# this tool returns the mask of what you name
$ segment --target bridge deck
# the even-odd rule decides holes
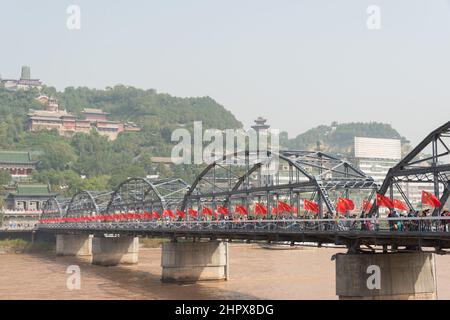
[[[378,219],[385,220],[385,224],[379,224],[379,230],[362,230],[359,222],[368,219],[352,219],[344,223],[324,219],[313,223],[309,222],[269,221],[265,223],[257,222],[238,223],[230,222],[201,223],[203,222],[180,223],[174,222],[161,224],[157,223],[130,222],[126,223],[91,223],[81,224],[77,223],[40,225],[38,230],[43,232],[76,234],[87,233],[96,235],[113,234],[169,238],[174,239],[182,237],[204,239],[234,239],[256,241],[315,242],[325,244],[341,244],[349,246],[355,245],[375,245],[432,247],[442,249],[450,248],[450,231],[446,225],[448,218],[445,218],[445,224],[438,218],[419,221],[416,217],[415,220],[404,219],[405,229],[398,231],[384,230],[391,219]],[[411,224],[418,221],[417,225]]]

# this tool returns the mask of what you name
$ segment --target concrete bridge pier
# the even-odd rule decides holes
[[[383,300],[433,300],[437,298],[436,287],[435,261],[433,253],[419,252],[415,253],[346,254],[338,254],[336,257],[336,294],[342,299]]]
[[[56,254],[63,256],[83,256],[90,257],[92,254],[92,241],[93,235],[87,235],[81,234],[77,235],[67,234],[56,234]]]
[[[139,242],[139,237],[119,236],[121,237],[94,237],[92,243],[92,263],[97,265],[108,266],[115,266],[121,264],[138,264]]]
[[[162,252],[162,282],[193,282],[207,280],[227,280],[229,277],[229,258],[228,243],[223,241],[210,241],[206,242],[173,242],[163,243]]]

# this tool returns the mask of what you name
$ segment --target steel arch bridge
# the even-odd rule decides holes
[[[94,216],[105,212],[106,207],[109,200],[111,196],[111,192],[103,191],[93,191],[83,190],[74,195],[68,205],[65,215],[67,217],[78,217],[83,216],[90,215]]]
[[[239,152],[216,159],[204,169],[191,186],[176,178],[154,181],[143,178],[130,178],[123,182],[113,192],[97,193],[82,190],[69,201],[52,198],[46,203],[43,217],[50,217],[50,221],[41,222],[37,228],[45,232],[77,234],[118,234],[131,235],[220,239],[235,239],[346,244],[349,249],[354,251],[363,246],[391,246],[395,251],[400,245],[411,251],[425,247],[434,247],[438,253],[443,249],[450,249],[450,215],[436,216],[383,217],[379,215],[376,200],[368,215],[359,217],[332,217],[336,211],[333,199],[343,196],[349,198],[351,192],[363,193],[369,203],[376,193],[384,194],[389,190],[393,199],[393,186],[397,187],[409,206],[413,207],[401,187],[401,183],[427,183],[432,185],[443,206],[450,196],[450,142],[450,121],[431,133],[389,172],[381,188],[371,178],[348,162],[322,152],[304,151],[283,151],[277,154],[269,152]],[[271,214],[273,207],[278,214],[279,201],[284,201],[299,209],[300,199],[313,199],[320,205],[319,216],[295,215],[292,211],[287,215]],[[198,216],[154,216],[145,211],[176,209],[184,210],[197,208]],[[213,210],[219,210],[219,205],[228,207],[230,216],[214,219],[203,214],[202,209],[206,206]],[[268,208],[266,217],[256,217],[250,209],[258,201]],[[247,206],[248,216],[236,216],[230,209],[238,204]],[[435,214],[442,212],[442,207],[435,210]],[[324,217],[324,209],[329,213]],[[393,229],[394,224],[401,227]]]
[[[63,198],[54,196],[54,197],[49,198],[43,205],[41,217],[41,219],[48,219],[61,218],[65,216],[67,209],[68,206],[71,200],[71,198]]]
[[[380,194],[384,195],[389,191],[392,200],[394,197],[394,187],[396,188],[408,206],[410,210],[415,210],[408,197],[402,188],[402,184],[430,185],[433,188],[435,197],[440,198],[441,206],[436,208],[433,213],[434,216],[438,215],[443,209],[450,196],[450,121],[433,131],[420,143],[403,158],[399,163],[389,170],[387,175],[379,191]],[[377,206],[375,202],[370,212],[372,214],[377,210]]]
[[[114,191],[92,191],[84,190],[77,193],[71,198],[66,198],[50,197],[44,204],[41,219],[48,219],[70,217],[93,216],[108,213],[116,213],[134,211],[157,211],[179,207],[189,187],[189,185],[181,179],[176,178],[151,181],[145,178],[130,178],[121,183]]]
[[[106,207],[106,212],[111,213],[119,211],[149,211],[170,209],[179,205],[189,187],[189,185],[181,179],[177,178],[160,180],[156,181],[151,181],[145,178],[131,178],[121,183],[113,193]]]
[[[300,199],[305,196],[312,200],[316,200],[319,205],[319,217],[323,217],[324,208],[331,214],[336,215],[335,203],[332,199],[341,196],[347,197],[351,191],[365,191],[368,202],[373,197],[378,187],[374,179],[355,167],[350,163],[322,152],[306,151],[283,151],[279,153],[245,151],[224,156],[208,165],[196,179],[185,195],[182,206],[183,211],[189,207],[197,207],[208,206],[214,208],[218,205],[229,207],[234,203],[245,203],[248,209],[256,199],[258,203],[266,203],[270,213],[272,208],[276,208],[279,200],[285,201],[291,205],[300,208]]]

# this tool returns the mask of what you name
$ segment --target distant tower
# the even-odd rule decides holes
[[[21,80],[30,80],[31,78],[31,71],[29,66],[22,66],[21,76]]]
[[[270,127],[271,126],[266,124],[267,120],[261,117],[258,117],[255,121],[254,119],[255,125],[252,126],[252,128],[256,131],[257,137],[257,150],[259,153],[260,143],[260,136],[262,135],[266,135],[266,140],[267,142],[267,138],[268,130]],[[269,149],[269,146],[267,146],[267,149]]]
[[[255,121],[254,119],[255,125],[252,126],[253,129],[258,133],[261,131],[267,131],[270,127],[270,125],[264,124],[268,121],[267,120],[261,117],[258,117]]]

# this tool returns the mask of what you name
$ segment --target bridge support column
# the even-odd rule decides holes
[[[138,263],[139,243],[139,237],[93,237],[92,254],[92,263],[97,265],[108,266],[113,266],[121,264],[134,264]]]
[[[427,299],[437,299],[434,253],[417,253],[364,254],[338,254],[336,258],[336,293],[340,299],[388,300]]]
[[[63,256],[92,256],[92,235],[77,235],[61,234],[57,234],[56,237],[56,254]]]
[[[221,241],[211,241],[207,242],[177,242],[163,243],[162,252],[162,282],[192,282],[206,280],[227,280],[229,276],[229,258],[228,243]]]

